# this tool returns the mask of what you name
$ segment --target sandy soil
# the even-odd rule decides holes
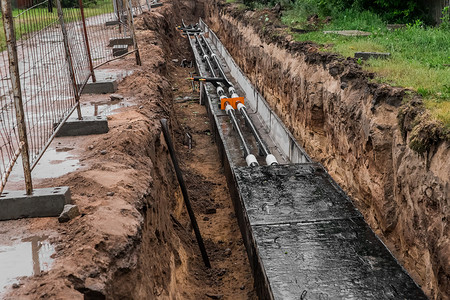
[[[218,153],[211,134],[209,120],[204,106],[198,104],[198,92],[192,93],[191,87],[185,83],[191,69],[186,69],[178,67],[176,71],[178,75],[177,85],[179,89],[175,94],[175,107],[176,116],[180,123],[181,129],[176,132],[179,153],[186,182],[194,210],[196,211],[200,229],[206,242],[207,251],[212,261],[213,270],[208,271],[198,264],[190,264],[191,270],[194,274],[197,299],[201,299],[205,294],[204,283],[208,282],[207,294],[214,295],[224,295],[224,299],[257,299],[253,289],[253,280],[247,257],[240,232],[237,223],[222,166],[218,158]],[[186,132],[192,136],[192,150],[185,140]],[[188,220],[184,209],[182,213],[181,223],[186,224]]]
[[[143,67],[136,67],[132,56],[108,65],[107,68],[134,69],[134,73],[121,82],[118,91],[130,105],[121,108],[108,117],[110,130],[107,134],[81,137],[57,138],[51,147],[64,149],[81,162],[76,171],[57,178],[45,179],[35,182],[37,187],[70,185],[73,202],[78,205],[81,215],[62,225],[54,218],[31,219],[2,222],[1,242],[8,242],[34,235],[46,235],[54,248],[53,263],[49,271],[23,279],[4,295],[5,299],[245,299],[255,299],[252,276],[226,184],[215,146],[209,134],[209,125],[204,107],[190,101],[172,104],[174,98],[189,96],[198,97],[190,92],[190,84],[184,80],[192,69],[179,68],[171,59],[189,58],[187,42],[174,30],[176,20],[166,18],[179,8],[167,3],[159,10],[145,14],[136,21]],[[174,174],[167,148],[161,134],[159,122],[162,117],[169,118],[191,198],[212,264],[212,269],[206,269],[203,265]],[[193,136],[192,150],[181,143],[187,131]],[[110,95],[100,95],[96,100],[105,102]],[[91,95],[81,101],[92,101]]]

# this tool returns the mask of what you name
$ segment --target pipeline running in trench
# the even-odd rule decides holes
[[[255,280],[255,287],[260,299],[356,299],[426,299],[425,295],[370,228],[352,202],[321,165],[312,161],[238,67],[215,34],[201,19],[198,25],[183,25],[178,28],[188,39],[196,60],[198,74],[190,79],[200,82],[200,96],[208,111],[224,166],[237,217]]]

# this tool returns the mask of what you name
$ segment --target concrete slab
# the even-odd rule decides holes
[[[56,217],[60,215],[65,205],[71,203],[70,187],[56,187],[52,188],[34,189],[33,195],[27,196],[24,191],[4,191],[0,196],[0,220],[7,220],[31,217]]]
[[[423,292],[395,260],[387,249],[378,239],[361,217],[354,219],[332,220],[314,223],[305,223],[278,225],[263,225],[252,227],[255,237],[260,257],[263,262],[266,274],[270,284],[274,299],[300,299],[299,295],[305,294],[307,300],[322,299],[408,299],[423,300],[427,299]]]
[[[236,170],[236,178],[241,195],[245,202],[245,206],[251,225],[288,223],[289,222],[314,222],[326,219],[336,219],[362,217],[350,200],[343,192],[338,190],[336,184],[324,169],[318,164],[288,165],[278,165],[270,168],[264,167],[251,168],[245,167]]]
[[[109,129],[108,124],[106,116],[85,116],[82,120],[74,119],[70,119],[61,127],[56,136],[58,137],[65,136],[75,136],[88,135],[108,133]]]
[[[109,21],[105,22],[105,26],[114,26],[119,24],[120,22],[117,20],[113,20],[115,21]]]
[[[356,57],[354,58],[360,58],[366,60],[371,58],[380,59],[386,59],[390,57],[392,55],[389,53],[371,52],[356,52],[354,56]]]
[[[116,45],[133,45],[133,39],[130,37],[125,37],[121,38],[113,38],[109,40],[109,44],[108,46],[112,47]]]
[[[128,51],[128,45],[127,45],[118,44],[113,46],[113,56],[115,57],[123,55],[127,53]]]
[[[241,230],[254,274],[256,288],[260,299],[299,299],[299,295],[306,299],[427,299],[423,292],[403,269],[385,246],[377,237],[345,194],[319,164],[302,164],[234,168],[239,200],[235,205]]]
[[[118,85],[117,80],[114,78],[98,78],[98,76],[96,82],[92,82],[91,78],[89,81],[84,87],[82,91],[82,94],[101,94],[114,93],[117,91]]]
[[[357,30],[341,30],[339,31],[325,31],[322,33],[327,34],[336,34],[346,36],[370,36],[371,34],[370,32],[366,32]]]

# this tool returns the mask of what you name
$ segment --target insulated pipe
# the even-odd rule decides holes
[[[213,60],[218,69],[221,76],[222,77],[224,78],[224,84],[228,87],[233,87],[233,85],[228,79],[226,76],[224,71],[216,55],[212,50],[212,49],[207,41],[204,36],[201,36],[202,40],[206,46],[211,55],[211,57]]]
[[[251,154],[249,147],[239,126],[236,117],[234,108],[227,102],[226,101],[226,105],[225,109],[226,113],[230,116],[230,118],[242,144],[244,152],[244,157],[248,166],[257,166],[259,165],[256,158],[253,154]]]
[[[218,86],[216,91],[218,96],[219,96],[219,97],[221,101],[223,99],[228,97],[226,95],[225,92],[221,86]]]
[[[271,154],[269,150],[265,145],[262,139],[248,115],[246,108],[243,104],[239,102],[237,107],[243,116],[247,124],[250,128],[263,154],[266,158],[266,165],[274,165],[278,164],[278,163],[274,155]],[[209,44],[206,40],[204,36],[200,36],[202,40],[206,46],[207,50],[217,67],[221,76],[225,79],[224,83],[228,88],[228,92],[231,98],[238,98],[239,96],[236,91],[234,87],[228,80],[216,55],[212,50]],[[232,112],[233,116],[232,119],[234,118],[233,122],[235,126],[238,126],[237,121],[235,115],[234,109],[227,102],[226,110],[229,115],[228,111]],[[246,150],[245,147],[249,148],[248,147],[243,139],[243,134],[241,139],[244,145],[244,151]],[[249,166],[250,165],[249,161],[246,160]],[[228,106],[232,109],[227,110]],[[238,134],[242,134],[242,132],[238,132]],[[218,92],[219,97],[221,97]],[[247,154],[244,155],[247,157]]]
[[[245,105],[239,102],[238,101],[237,107],[240,113],[241,113],[245,120],[247,125],[250,129],[255,138],[257,143],[266,159],[266,164],[269,165],[277,165],[278,163],[274,155],[271,154],[269,149],[266,146],[250,118],[247,112]]]
[[[242,144],[244,152],[244,157],[248,166],[258,166],[259,164],[257,161],[256,157],[252,154],[243,134],[240,128],[236,117],[234,108],[227,101],[225,104],[225,112],[229,115],[235,129]],[[227,87],[229,87],[228,91],[232,97],[238,97],[237,93],[232,85],[228,80],[225,75],[216,56],[212,51],[209,45],[206,41],[202,35],[201,37],[209,52],[214,59],[219,71],[224,79]],[[203,47],[198,38],[198,34],[195,34],[196,41],[199,46],[201,52],[203,52],[199,54],[202,55],[208,65],[210,72],[211,70],[212,77],[217,77],[212,66],[208,55],[205,51]],[[216,88],[217,95],[221,100],[227,97],[223,88],[219,84]]]
[[[205,51],[203,47],[198,38],[198,34],[195,34],[195,38],[199,46],[202,53],[201,54],[203,55],[203,59],[205,60],[212,75],[212,77],[217,77],[215,72],[212,66],[210,59],[208,55]]]

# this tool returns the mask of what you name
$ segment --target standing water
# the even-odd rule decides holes
[[[21,277],[24,277],[41,274],[41,272],[49,270],[53,261],[51,256],[55,251],[53,245],[51,245],[47,239],[47,236],[33,236],[22,239],[20,242],[9,245],[0,245],[0,296],[4,293],[7,287],[18,282]]]

